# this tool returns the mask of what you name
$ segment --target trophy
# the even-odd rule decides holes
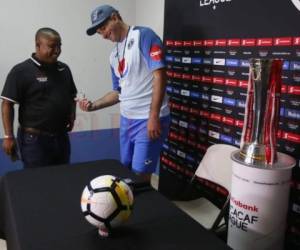
[[[281,78],[283,61],[280,59],[250,59],[250,64],[248,88],[243,130],[241,141],[241,148],[239,157],[242,162],[252,165],[259,166],[271,165],[275,163],[277,158],[276,145],[276,136],[278,124],[280,99],[281,85],[282,83]]]
[[[292,169],[296,163],[295,159],[281,152],[276,152],[276,140],[279,115],[279,110],[281,86],[281,77],[283,60],[278,59],[250,59],[249,79],[243,130],[240,149],[232,153],[231,157],[232,161],[232,178],[230,207],[229,212],[228,245],[234,249],[244,250],[253,249],[263,249],[282,250],[284,244],[285,226],[286,213],[287,215],[290,184]],[[247,223],[246,218],[251,218]]]

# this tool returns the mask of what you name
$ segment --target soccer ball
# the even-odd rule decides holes
[[[92,180],[88,184],[84,189],[81,198],[81,208],[84,215],[87,221],[98,228],[99,236],[107,237],[110,233],[112,228],[120,224],[128,219],[131,213],[133,205],[133,194],[130,187],[126,183],[120,179],[114,176],[110,175],[104,175],[96,178]]]

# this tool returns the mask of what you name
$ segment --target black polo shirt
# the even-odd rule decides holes
[[[49,65],[44,64],[40,62],[33,57],[13,67],[8,75],[0,98],[2,98],[19,104],[19,122],[22,127],[30,127],[52,132],[61,132],[66,131],[66,127],[69,122],[72,109],[72,104],[77,91],[73,79],[70,69],[66,64],[59,62]]]

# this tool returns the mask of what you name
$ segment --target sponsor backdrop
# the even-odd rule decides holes
[[[297,26],[300,20],[300,0],[275,1],[269,0],[264,1],[256,0],[251,1],[243,0],[165,0],[165,27],[164,32],[165,54],[168,71],[168,85],[167,90],[170,96],[170,104],[172,115],[169,135],[164,147],[161,158],[160,184],[159,188],[161,192],[173,199],[178,199],[202,158],[208,146],[217,143],[223,143],[239,146],[242,130],[247,87],[249,64],[249,58],[280,58],[284,60],[279,126],[277,146],[279,151],[286,153],[296,158],[297,164],[293,171],[293,181],[289,206],[288,224],[286,241],[287,249],[300,249],[300,243],[300,133],[300,33]]]

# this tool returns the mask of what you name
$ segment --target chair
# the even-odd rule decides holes
[[[187,188],[184,192],[184,196],[188,197],[191,192],[195,194],[196,193],[200,200],[204,198],[212,203],[218,210],[215,214],[216,216],[213,220],[212,225],[207,228],[218,234],[224,232],[224,225],[228,225],[228,212],[230,197],[232,168],[231,155],[232,152],[239,149],[233,146],[222,144],[216,144],[209,147],[206,152],[195,173],[187,187]],[[179,206],[187,210],[190,202],[194,208],[196,203],[202,202],[198,200],[186,201],[178,201],[174,202]],[[195,218],[199,214],[199,210],[197,207],[192,214],[190,213],[191,216]],[[225,223],[221,223],[224,218]],[[212,211],[206,211],[210,213]]]

